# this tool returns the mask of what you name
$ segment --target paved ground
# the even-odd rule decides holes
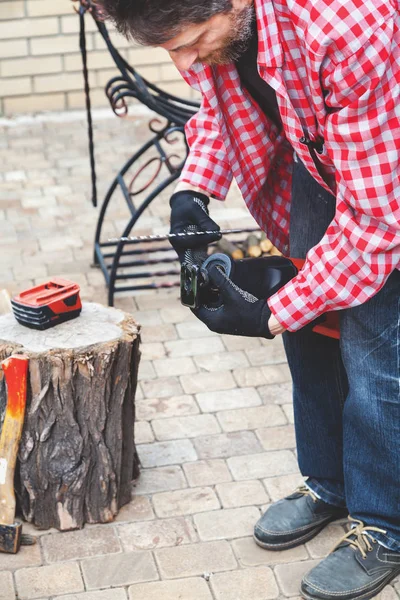
[[[265,600],[298,596],[300,577],[323,557],[343,532],[343,525],[332,525],[307,545],[284,552],[273,553],[259,549],[251,539],[253,525],[267,505],[291,491],[301,480],[296,464],[290,379],[280,340],[272,341],[212,335],[178,303],[177,292],[119,297],[115,306],[131,312],[142,326],[142,356],[137,402],[138,418],[136,436],[143,468],[140,480],[135,484],[135,499],[121,511],[114,524],[86,527],[82,532],[36,532],[40,537],[37,546],[22,548],[17,556],[0,555],[0,600],[53,600]],[[105,302],[105,288],[101,273],[91,268],[93,236],[97,212],[89,203],[85,123],[81,118],[69,121],[23,122],[0,125],[0,285],[13,293],[52,275],[64,275],[80,283],[84,299]],[[100,196],[117,167],[146,136],[144,121],[126,123],[112,119],[97,120],[96,131]],[[226,207],[218,205],[212,213],[221,224],[240,225],[250,222],[237,194],[232,194]],[[146,228],[157,231],[165,230],[168,208],[165,199],[147,217]],[[112,235],[121,232],[125,219],[121,206],[114,210],[106,232]],[[395,600],[400,592],[399,580],[380,594],[384,600]]]

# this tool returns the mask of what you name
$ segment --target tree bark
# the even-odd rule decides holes
[[[10,314],[0,318],[0,360],[16,352],[27,354],[30,360],[27,406],[16,474],[16,489],[23,518],[42,529],[53,527],[63,530],[82,528],[85,523],[99,523],[112,521],[120,507],[131,501],[132,491],[131,481],[139,475],[139,463],[134,442],[135,395],[139,360],[139,329],[132,316],[117,310],[94,304],[85,304],[80,317],[45,331],[35,331],[19,325]],[[5,381],[0,379],[0,419],[6,403]]]

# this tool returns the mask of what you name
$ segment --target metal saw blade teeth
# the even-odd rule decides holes
[[[134,242],[159,241],[166,240],[177,237],[189,237],[191,236],[213,234],[218,233],[222,235],[244,233],[258,232],[259,228],[250,227],[248,228],[226,229],[221,230],[191,231],[175,233],[157,234],[153,234],[138,236],[125,236],[117,238],[108,238],[107,243],[130,242]]]

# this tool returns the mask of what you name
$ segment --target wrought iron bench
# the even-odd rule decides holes
[[[151,137],[122,167],[113,180],[102,203],[97,224],[94,247],[94,264],[102,269],[108,289],[108,303],[112,306],[117,292],[178,286],[180,271],[176,255],[168,243],[153,242],[139,244],[118,239],[111,241],[103,234],[107,213],[114,201],[115,196],[121,192],[127,207],[129,218],[120,235],[124,238],[129,236],[144,212],[154,200],[179,177],[188,152],[183,126],[199,107],[198,102],[180,98],[164,91],[144,78],[129,64],[112,43],[109,33],[95,2],[91,0],[73,0],[79,2],[77,11],[80,18],[80,44],[83,62],[88,120],[90,158],[92,175],[92,199],[95,207],[97,202],[93,136],[89,90],[85,30],[85,15],[91,14],[119,73],[106,84],[105,91],[114,112],[118,117],[127,117],[129,109],[128,100],[134,98],[158,115],[149,122]],[[144,175],[150,168],[153,174],[143,183]],[[180,142],[179,151],[172,152],[171,146]]]

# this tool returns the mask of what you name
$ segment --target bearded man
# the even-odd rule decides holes
[[[190,150],[178,187],[171,199],[171,230],[177,232],[194,225],[200,230],[216,230],[206,241],[218,239],[218,227],[208,215],[209,198],[225,199],[233,176],[253,217],[283,254],[307,260],[298,275],[269,298],[251,302],[217,269],[211,270],[211,279],[220,291],[224,302],[216,311],[203,306],[196,314],[215,332],[269,337],[282,334],[293,380],[296,435],[300,470],[306,479],[305,486],[270,507],[255,526],[255,541],[264,548],[282,550],[306,542],[332,521],[349,513],[353,527],[330,554],[304,577],[300,591],[307,599],[367,599],[377,593],[400,572],[400,193],[399,171],[400,141],[400,21],[398,0],[202,0],[102,0],[102,5],[120,30],[143,45],[164,47],[188,83],[202,94],[201,110],[188,122],[186,132]],[[340,342],[314,334],[308,325],[328,310],[340,311]],[[190,244],[184,237],[176,244],[179,254]]]

